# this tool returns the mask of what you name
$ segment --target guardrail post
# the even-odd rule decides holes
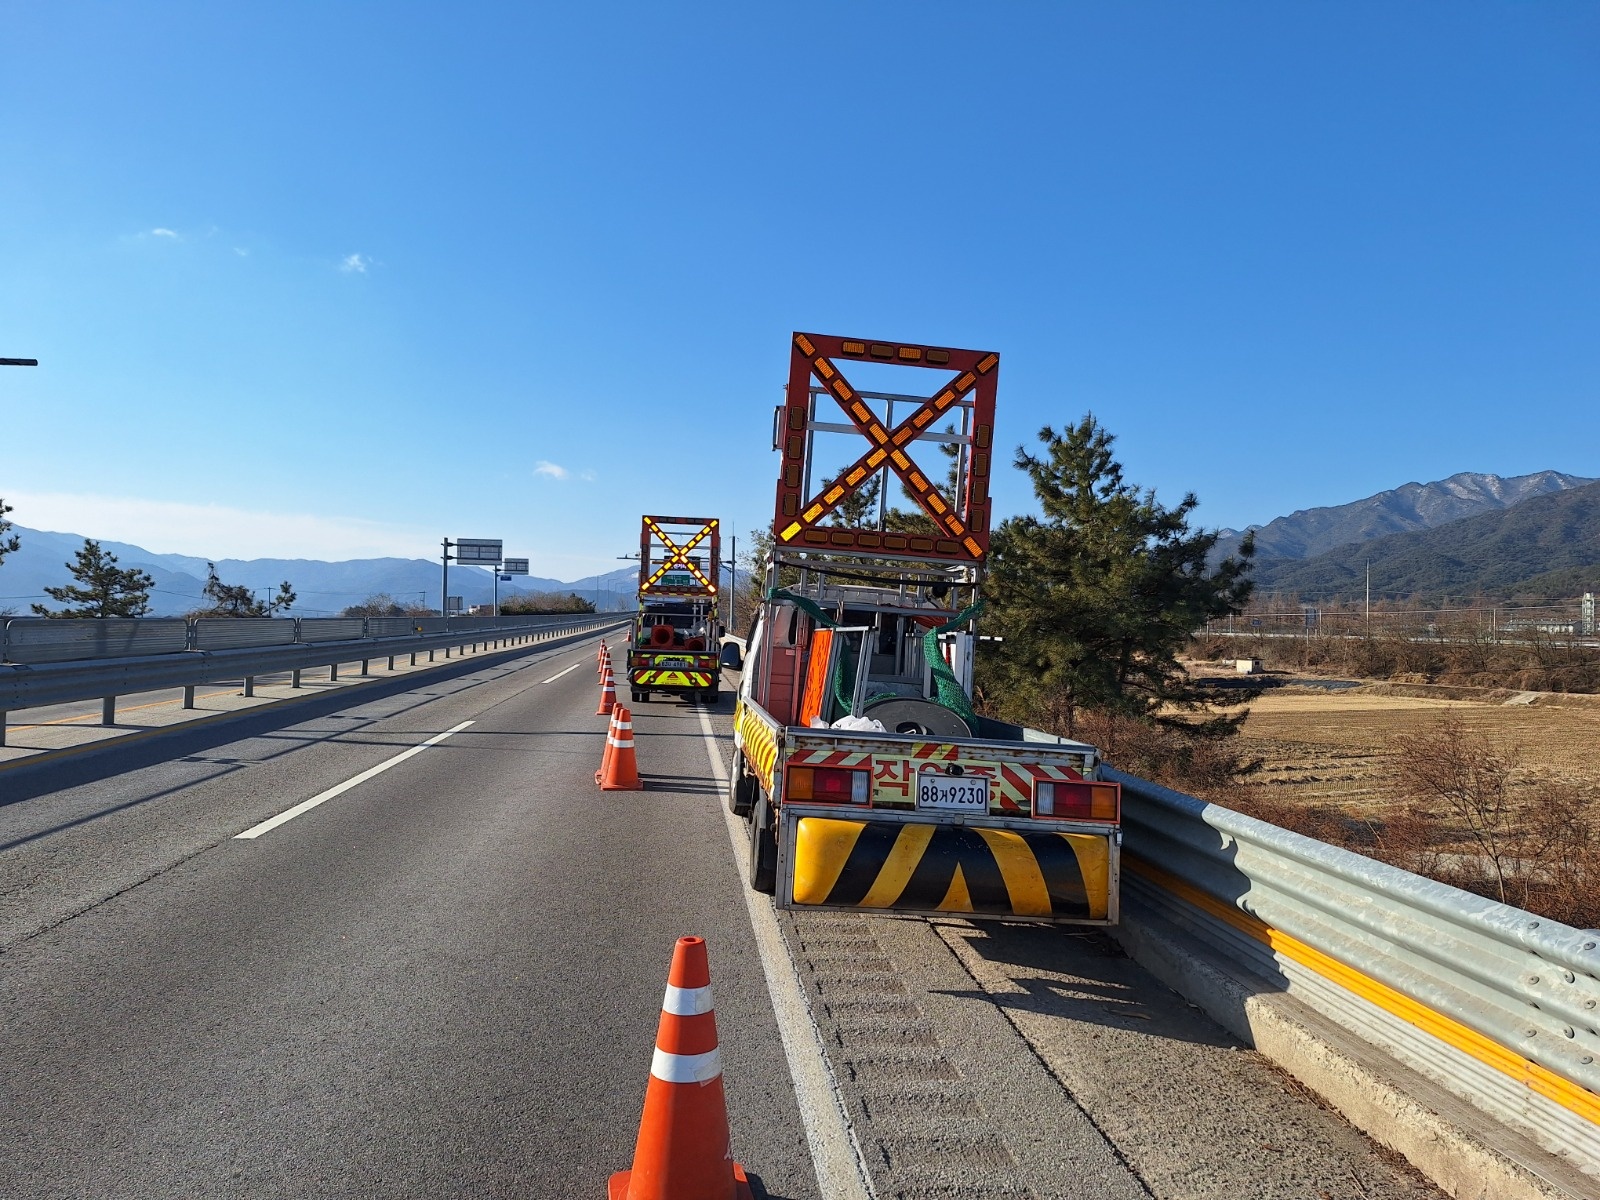
[[[301,688],[301,673],[300,669],[294,669],[292,673],[292,687],[296,689]]]
[[[330,665],[330,683],[338,680],[338,663],[334,663]]]
[[[369,675],[369,660],[366,659],[361,660],[362,665],[360,674],[363,676]]]
[[[253,697],[254,693],[255,678],[252,676],[247,676],[244,681],[244,686],[243,695],[246,697]]]
[[[431,663],[435,661],[435,651],[432,647],[428,651],[428,661]]]
[[[410,654],[410,666],[416,666],[416,652],[412,651]]]
[[[391,655],[388,658],[388,670],[392,672],[395,670],[395,656]]]
[[[7,715],[4,711],[0,711],[0,747],[6,746],[6,729]]]
[[[448,660],[451,656],[451,647],[447,645],[444,647],[445,657]]]
[[[102,726],[114,726],[116,722],[115,718],[116,696],[102,697]]]
[[[184,690],[183,709],[194,709],[195,705],[195,687],[192,685],[185,685]]]

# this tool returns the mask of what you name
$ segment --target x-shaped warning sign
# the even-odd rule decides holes
[[[786,415],[785,463],[780,479],[774,533],[781,544],[894,552],[912,556],[980,560],[987,550],[988,481],[993,410],[998,354],[795,334]],[[939,535],[933,539],[860,530],[848,536],[837,528],[819,529],[817,524],[887,464],[934,523]],[[870,447],[813,497],[800,496],[798,468],[803,461],[811,378],[820,381]],[[956,376],[890,431],[837,367],[835,357],[955,370]],[[947,412],[970,396],[973,409],[972,444],[964,496],[946,498],[905,449]]]
[[[706,592],[715,594],[717,587],[689,556],[707,538],[711,538],[710,553],[714,561],[717,554],[718,519],[692,518],[659,518],[646,515],[643,519],[643,531],[641,541],[641,562],[648,562],[652,535],[660,541],[667,552],[667,557],[643,584],[641,591],[647,591],[655,587],[664,576],[674,569],[680,569],[692,575]],[[675,525],[700,525],[698,531],[681,545],[662,527],[663,523]]]

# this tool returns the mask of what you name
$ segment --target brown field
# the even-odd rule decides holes
[[[1533,703],[1507,703],[1503,694],[1489,693],[1477,700],[1390,694],[1395,685],[1379,684],[1340,692],[1306,688],[1274,689],[1252,703],[1241,733],[1242,749],[1266,761],[1251,779],[1274,799],[1331,807],[1349,813],[1371,813],[1395,802],[1391,741],[1396,734],[1421,732],[1437,726],[1444,713],[1454,713],[1472,730],[1517,753],[1526,777],[1552,778],[1600,787],[1600,707],[1595,698],[1541,693]]]

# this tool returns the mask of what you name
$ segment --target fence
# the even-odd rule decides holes
[[[1217,951],[1227,970],[1247,978],[1247,990],[1287,993],[1543,1149],[1594,1177],[1600,1170],[1600,932],[1576,930],[1114,771],[1106,774],[1124,785],[1124,921],[1132,927],[1152,918]]]

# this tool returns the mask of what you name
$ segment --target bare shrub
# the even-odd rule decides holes
[[[1517,764],[1516,750],[1502,751],[1481,734],[1469,730],[1460,717],[1449,713],[1433,729],[1395,737],[1397,782],[1403,796],[1426,813],[1447,817],[1464,832],[1466,840],[1488,873],[1498,900],[1512,902],[1508,886],[1518,868],[1524,847],[1524,825],[1517,820],[1511,798],[1511,775]]]
[[[1216,799],[1214,792],[1237,785],[1238,781],[1260,767],[1262,761],[1245,757],[1233,737],[1211,735],[1202,727],[1189,727],[1177,722],[1161,722],[1093,711],[1078,711],[1075,736],[1096,746],[1107,760],[1117,768],[1206,799]]]

